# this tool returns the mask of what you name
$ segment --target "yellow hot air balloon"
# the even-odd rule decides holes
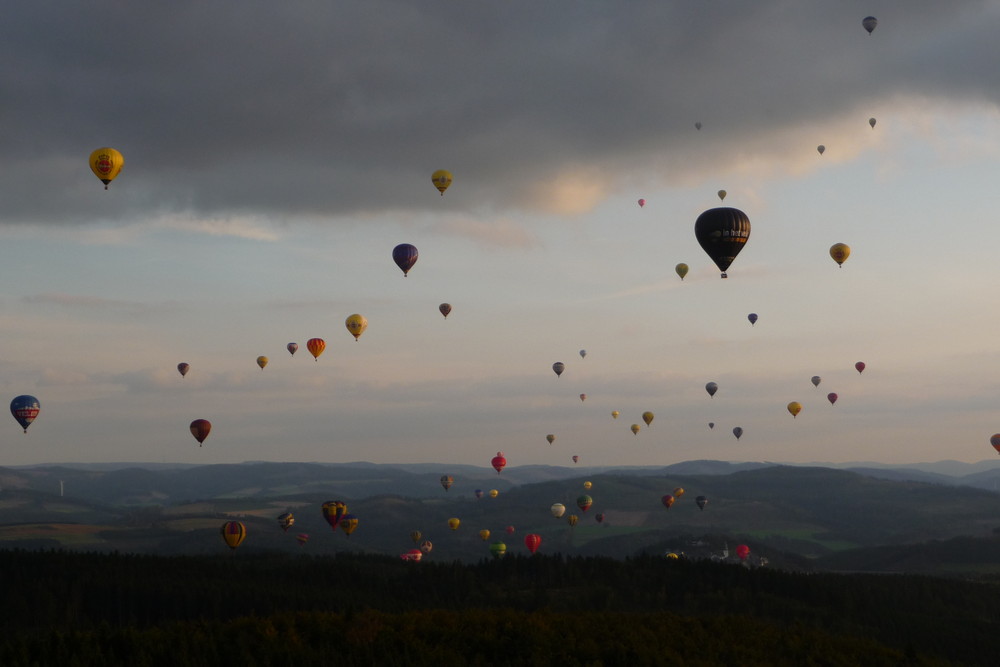
[[[490,497],[493,498],[497,498],[499,493],[497,489],[491,489],[489,492]]]
[[[578,515],[572,514],[567,517],[567,522],[569,523],[570,527],[574,527],[578,522],[579,518]]]
[[[850,254],[851,250],[847,244],[841,243],[837,243],[832,246],[831,247],[829,252],[831,257],[838,263],[838,266],[842,266],[843,262],[846,261]]]
[[[553,443],[556,438],[557,437],[553,434],[547,434],[546,439],[550,445]]]
[[[441,169],[436,171],[432,174],[432,181],[442,196],[451,184],[453,179],[452,175],[449,171]]]
[[[111,181],[115,179],[119,174],[124,163],[123,155],[118,151],[112,148],[104,147],[93,151],[90,155],[89,161],[90,167],[95,175],[104,183],[106,191]]]
[[[634,435],[639,433],[641,427],[637,424],[632,424],[630,428]]]
[[[269,361],[268,357],[264,356],[259,356],[256,360],[257,365],[258,365],[262,371],[266,365],[267,365]]]
[[[481,529],[478,534],[480,538],[484,541],[488,540],[491,534],[491,532],[487,529]]]
[[[620,412],[616,410],[611,412],[611,417],[612,415],[613,419],[617,419],[620,414]]]
[[[584,481],[583,486],[584,489],[588,490],[592,488],[592,482],[588,481]]]
[[[352,314],[345,320],[345,325],[350,333],[354,336],[357,341],[367,328],[368,322],[366,318],[359,314]]]
[[[221,528],[221,533],[225,544],[234,550],[245,540],[247,532],[245,524],[238,521],[230,521],[223,524]]]
[[[679,277],[683,280],[689,270],[689,266],[685,263],[678,263],[675,267],[675,271]]]
[[[726,190],[720,190],[716,193],[720,199],[720,201],[724,201],[725,198],[727,194]]]
[[[451,530],[457,530],[460,524],[460,519],[456,518],[450,518],[448,521],[448,525]]]
[[[654,413],[647,411],[642,414],[642,418],[646,425],[650,426],[654,418]]]
[[[794,419],[802,410],[802,405],[794,400],[787,405],[787,409]]]

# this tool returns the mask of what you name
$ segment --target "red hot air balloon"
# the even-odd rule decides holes
[[[505,528],[505,532],[510,535],[514,533],[516,529],[513,525],[509,525]]]
[[[308,340],[306,345],[308,350],[317,362],[319,356],[324,352],[326,345],[325,341],[321,338],[312,338]]]
[[[644,207],[646,201],[644,198],[640,198],[638,201],[638,206],[639,204],[640,208]]]
[[[741,544],[736,547],[735,552],[738,558],[742,561],[746,560],[750,553],[750,549],[746,544]]]
[[[831,405],[835,404],[838,398],[837,394],[833,392],[832,392],[827,395],[828,401],[829,401]]]
[[[593,499],[588,495],[581,495],[576,500],[578,507],[581,511],[585,512],[591,507],[593,503]]]
[[[529,534],[525,536],[524,544],[527,548],[531,554],[535,554],[541,543],[542,539],[540,535],[536,534]]]
[[[208,420],[204,419],[197,419],[192,421],[189,427],[192,434],[199,443],[200,447],[210,433],[212,426]]]
[[[999,455],[1000,453],[1000,433],[991,436],[990,441],[991,445],[995,448]]]
[[[501,473],[502,469],[506,466],[507,462],[506,458],[504,456],[502,451],[498,452],[496,456],[492,458],[491,463],[492,467],[496,470],[498,475]]]
[[[675,501],[675,497],[670,494],[666,494],[660,499],[665,508],[669,509],[673,505]]]
[[[856,362],[855,367],[859,374],[861,373],[865,370],[866,366],[864,362],[858,361],[860,362]]]

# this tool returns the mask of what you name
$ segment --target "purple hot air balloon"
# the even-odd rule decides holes
[[[397,245],[393,250],[392,255],[394,261],[403,272],[405,277],[418,259],[418,252],[416,247],[410,244],[405,243]]]
[[[747,317],[752,326],[755,324],[758,319],[758,315],[755,313],[750,313]]]

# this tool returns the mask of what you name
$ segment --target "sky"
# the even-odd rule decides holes
[[[42,412],[25,434],[12,418],[0,433],[0,465],[124,461],[231,463],[253,460],[402,463],[435,462],[484,465],[500,450],[512,465],[658,465],[698,459],[804,462],[982,460],[996,456],[988,437],[999,431],[1000,355],[995,182],[1000,155],[998,3],[925,0],[819,3],[779,1],[463,2],[178,1],[155,4],[100,0],[78,5],[41,0],[10,7],[0,25],[0,221],[0,383],[7,400],[26,393],[38,397]],[[724,281],[693,235],[695,218],[715,206],[734,206],[750,217],[752,234]],[[87,166],[90,152],[106,145],[121,151],[126,165],[106,191]],[[415,244],[420,257],[406,278],[390,258],[398,243]],[[343,324],[353,312],[368,318],[369,328],[356,342]],[[442,197],[429,179],[437,168],[451,171],[455,181]],[[187,427],[201,417],[214,428],[200,448]],[[327,341],[324,354],[314,361],[304,343],[315,336]],[[840,241],[852,248],[839,269],[828,249]],[[879,19],[870,36],[861,25],[869,14]],[[680,261],[691,267],[683,282],[673,270]],[[785,408],[793,400],[804,407],[794,419]]]

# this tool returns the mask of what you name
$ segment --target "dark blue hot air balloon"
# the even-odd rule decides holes
[[[404,243],[396,246],[393,250],[392,256],[394,261],[403,272],[405,277],[410,269],[413,267],[418,257],[418,251],[416,247],[410,244]]]
[[[39,400],[35,397],[30,395],[21,395],[12,400],[10,406],[11,413],[26,433],[27,429],[39,414],[40,408]]]

